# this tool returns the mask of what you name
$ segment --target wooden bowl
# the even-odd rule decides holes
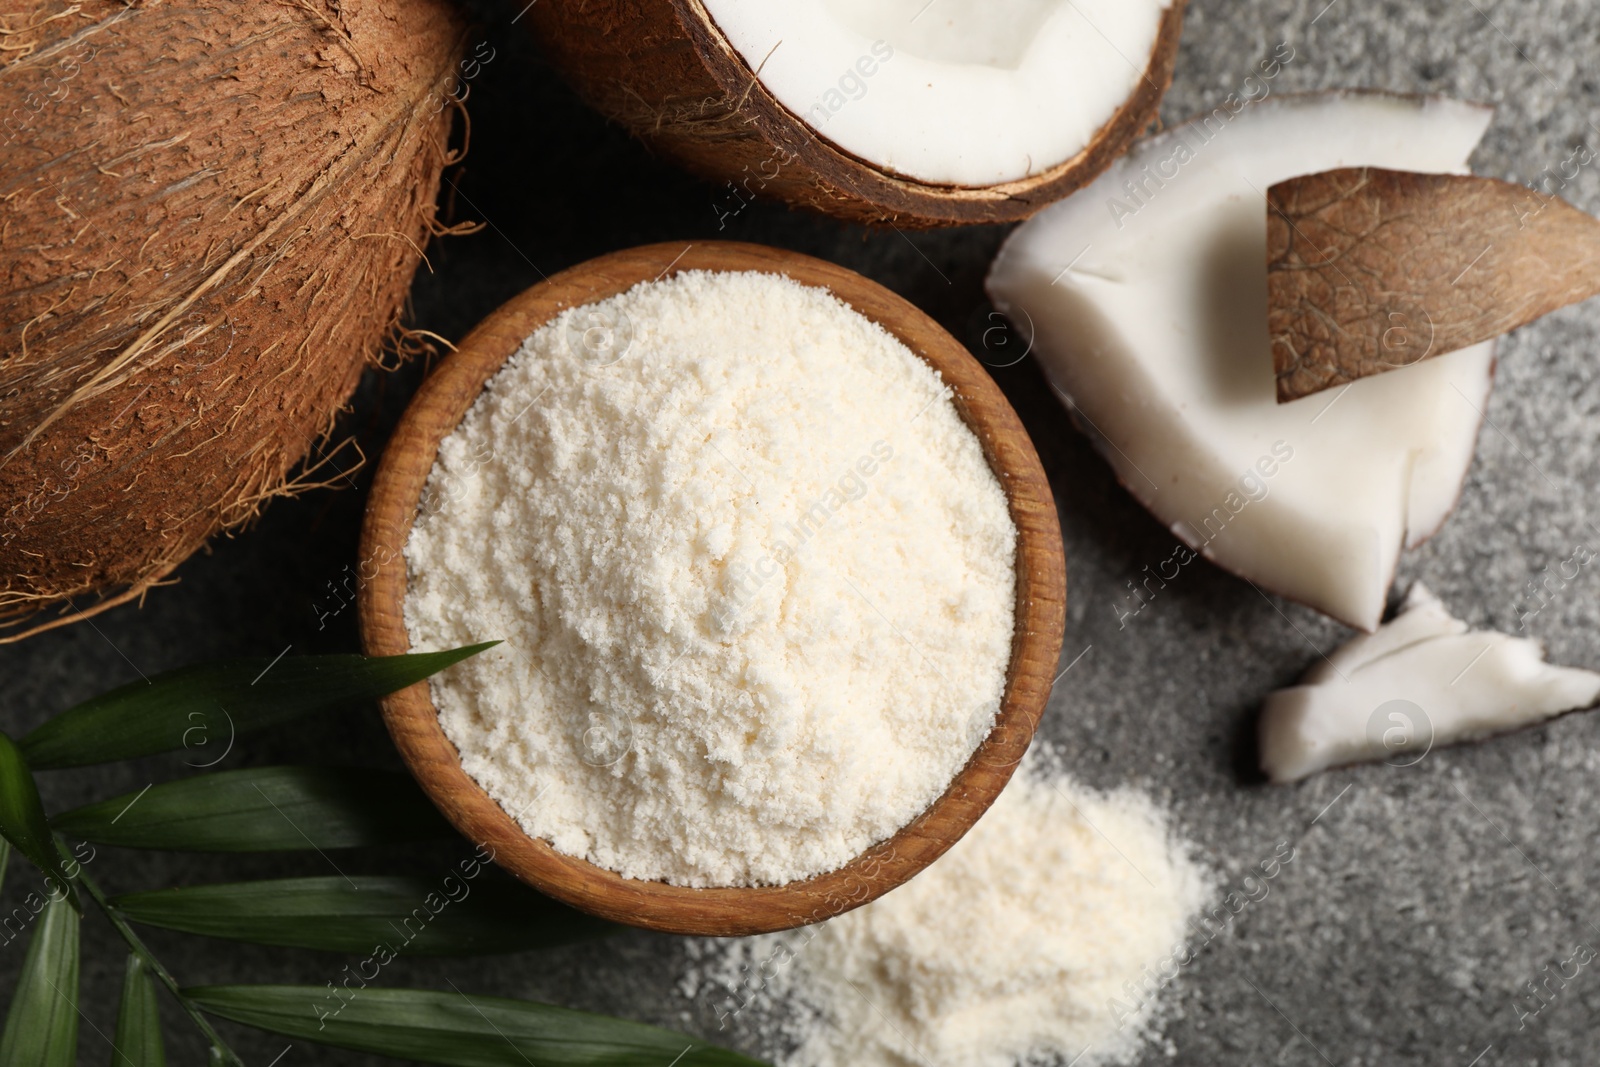
[[[1027,749],[1048,697],[1062,639],[1065,599],[1063,547],[1051,491],[1029,438],[1004,396],[966,349],[924,313],[886,289],[842,267],[792,252],[743,243],[697,242],[648,245],[603,256],[556,275],[515,297],[489,316],[431,374],[409,406],[384,452],[367,505],[360,556],[376,573],[359,591],[359,615],[367,654],[398,655],[411,648],[402,613],[407,581],[403,551],[440,443],[457,425],[487,381],[532,332],[563,309],[620,294],[636,284],[691,269],[782,273],[803,284],[826,288],[889,331],[940,373],[1008,496],[1011,515],[1019,533],[1015,630],[1004,698],[994,730],[940,797],[900,831],[833,872],[775,887],[691,888],[623,877],[530,837],[462,768],[457,751],[440,726],[427,682],[420,682],[383,700],[386,725],[411,772],[449,820],[469,839],[492,848],[496,862],[526,883],[579,909],[614,921],[674,933],[730,936],[775,931],[819,921],[866,903],[911,878],[955,844],[996,798]]]

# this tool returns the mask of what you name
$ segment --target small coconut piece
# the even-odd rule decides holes
[[[455,109],[450,99],[466,25],[448,0],[320,0],[240,4],[51,0],[0,4],[0,488],[0,628],[6,641],[140,595],[217,532],[244,523],[272,496],[288,491],[291,472],[326,431],[367,367],[380,361],[428,237],[437,230],[434,205]],[[343,480],[333,464],[303,481]]]
[[[624,125],[664,155],[725,184],[713,209],[724,219],[761,194],[853,220],[915,226],[1001,222],[1022,218],[1098,175],[1152,122],[1173,71],[1184,0],[610,0],[603,3],[539,3],[525,13],[553,64],[594,107]]]
[[[1487,341],[1600,291],[1600,222],[1562,200],[1513,183],[1472,176],[1405,173],[1377,168],[1350,168],[1289,179],[1269,189],[1268,250],[1269,327],[1280,403]]]
[[[1261,767],[1273,782],[1295,781],[1329,767],[1363,761],[1418,762],[1433,746],[1478,738],[1523,727],[1600,701],[1600,673],[1545,664],[1541,643],[1493,631],[1470,631],[1465,623],[1452,617],[1442,603],[1419,583],[1412,587],[1397,617],[1372,634],[1358,637],[1308,671],[1299,685],[1269,694],[1258,721]]]
[[[1379,624],[1399,552],[1433,534],[1454,505],[1473,450],[1494,367],[1492,345],[1479,345],[1320,397],[1279,405],[1266,324],[1266,189],[1294,175],[1353,165],[1385,166],[1416,171],[1460,171],[1489,121],[1488,109],[1440,98],[1332,93],[1271,98],[1233,113],[1225,108],[1141,142],[1096,182],[1017,228],[1002,248],[988,276],[988,293],[1030,344],[1050,382],[1130,491],[1186,544],[1261,588],[1303,602],[1352,626],[1370,631]]]

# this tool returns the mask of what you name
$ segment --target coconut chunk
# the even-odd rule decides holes
[[[1377,627],[1400,550],[1432,534],[1453,508],[1472,455],[1493,372],[1493,345],[1486,343],[1291,403],[1278,404],[1266,322],[1266,189],[1294,175],[1359,165],[1427,172],[1460,172],[1490,119],[1488,109],[1445,99],[1377,94],[1329,93],[1269,99],[1233,112],[1225,108],[1141,142],[1096,181],[1018,228],[1004,244],[987,279],[991,299],[1024,333],[1052,385],[1131,492],[1183,541],[1229,571],[1363,630]]]
[[[1473,631],[1449,614],[1441,602],[1419,583],[1413,586],[1397,617],[1371,634],[1357,637],[1305,674],[1301,684],[1268,695],[1259,722],[1260,766],[1273,782],[1295,781],[1328,767],[1361,761],[1384,760],[1406,764],[1420,760],[1431,747],[1512,730],[1600,701],[1600,673],[1544,663],[1541,643],[1493,631]]]
[[[1313,665],[1302,678],[1302,686],[1341,680],[1370,663],[1424,640],[1467,633],[1468,626],[1451,615],[1446,607],[1420,583],[1414,583],[1396,616],[1372,633],[1359,635]]]
[[[1082,152],[1142,84],[1169,0],[705,0],[705,8],[725,37],[774,97],[818,133],[861,160],[919,181],[964,186],[989,186],[1042,173]]]

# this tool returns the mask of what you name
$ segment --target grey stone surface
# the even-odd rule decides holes
[[[1065,530],[1071,588],[1063,664],[1083,656],[1057,686],[1042,732],[1069,752],[1075,773],[1096,786],[1134,783],[1161,796],[1227,886],[1287,841],[1296,857],[1167,990],[1175,1015],[1143,1062],[1426,1065],[1591,1064],[1600,1008],[1600,963],[1587,967],[1535,1016],[1521,1021],[1513,1004],[1540,970],[1600,941],[1594,894],[1600,718],[1582,713],[1490,743],[1436,751],[1415,766],[1340,770],[1287,789],[1261,786],[1252,771],[1251,728],[1257,701],[1348,635],[1339,627],[1197,562],[1125,627],[1116,618],[1124,583],[1171,552],[1171,538],[1117,486],[1026,362],[992,372],[1018,409],[1050,471]],[[414,290],[414,322],[452,338],[543,274],[611,249],[654,240],[723,237],[769,242],[839,261],[897,289],[979,350],[986,321],[981,276],[1003,232],[875,233],[762,204],[717,227],[714,188],[666,167],[577,105],[523,42],[507,11],[488,11],[482,34],[498,51],[473,87],[474,144],[454,202],[457,217],[489,220],[485,232],[439,244]],[[1221,101],[1280,40],[1297,49],[1274,91],[1360,86],[1447,93],[1496,103],[1500,112],[1474,164],[1481,173],[1532,182],[1585,142],[1595,146],[1600,10],[1582,0],[1246,0],[1196,0],[1164,116],[1170,122]],[[184,565],[177,585],[88,623],[0,649],[1,726],[16,735],[74,701],[131,678],[215,655],[350,650],[357,644],[350,610],[319,619],[354,552],[365,475],[349,490],[274,503],[259,524]],[[1566,310],[1510,338],[1460,509],[1432,542],[1402,560],[1401,582],[1422,577],[1471,623],[1515,630],[1525,584],[1581,545],[1600,546],[1592,508],[1600,464],[1592,430],[1600,397],[1594,362],[1600,304]],[[383,981],[542,999],[684,1028],[714,1040],[755,1041],[748,1031],[717,1032],[713,1005],[678,995],[684,945],[669,937],[634,932],[596,946],[478,960],[399,960]],[[328,982],[348,960],[152,933],[150,941],[184,982]],[[222,767],[290,761],[398,765],[374,713],[359,713],[239,742]],[[114,890],[329,870],[317,855],[219,859],[101,850],[90,869]],[[1600,668],[1600,579],[1587,568],[1527,624],[1560,663]],[[86,922],[81,1063],[108,1063],[122,953],[107,925]],[[46,801],[55,810],[187,773],[181,756],[43,776]],[[420,374],[416,367],[366,384],[347,422],[373,456]],[[250,1064],[369,1064],[366,1058],[228,1027]],[[442,870],[452,847],[334,859],[347,870]],[[202,1048],[167,1004],[173,1063],[203,1063]],[[1577,205],[1600,211],[1600,179],[1590,167],[1562,192]],[[0,948],[0,996],[8,996],[22,959],[21,942]],[[32,877],[14,863],[3,894],[9,910]]]

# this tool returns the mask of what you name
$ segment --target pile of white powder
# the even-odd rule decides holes
[[[467,772],[535,837],[627,876],[696,886],[782,883],[836,868],[909,822],[940,794],[992,727],[1003,691],[1014,627],[1016,534],[1002,490],[938,376],[891,335],[826,292],[769,274],[686,272],[560,316],[527,339],[441,446],[407,550],[406,622],[414,649],[438,649],[500,637],[505,643],[432,679],[433,702]]]
[[[1148,798],[1132,790],[1100,795],[1047,768],[1048,758],[1031,757],[992,808],[947,855],[905,885],[873,903],[814,927],[754,938],[691,942],[692,964],[681,991],[710,1005],[721,1027],[779,1055],[786,1067],[1010,1067],[1018,1062],[1086,1065],[1127,1062],[1137,1056],[1158,1020],[1160,995],[1190,957],[1184,946],[1189,926],[1211,894],[1209,877]]]

